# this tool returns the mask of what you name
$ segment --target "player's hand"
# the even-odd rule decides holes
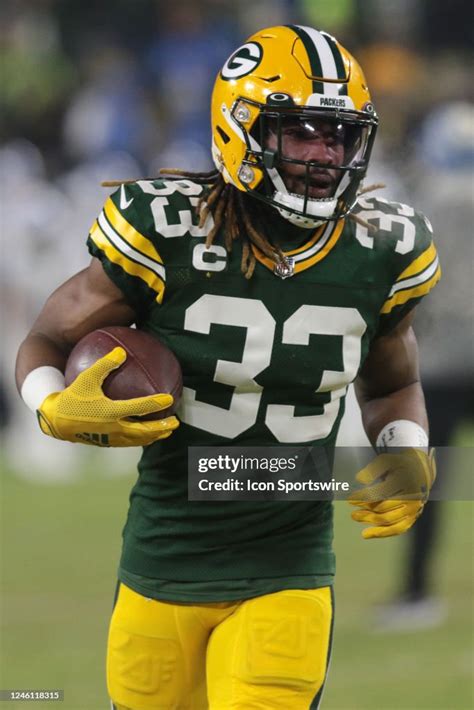
[[[419,449],[408,448],[400,453],[386,453],[378,455],[372,462],[357,474],[356,480],[365,486],[351,494],[349,501],[358,508],[351,516],[353,520],[371,525],[362,531],[362,537],[366,539],[394,536],[406,532],[421,514],[436,476],[436,468],[433,448],[429,454]]]
[[[103,392],[102,385],[106,377],[126,360],[126,353],[123,348],[117,347],[85,370],[67,387],[62,391],[50,394],[43,402],[37,411],[40,427],[44,433],[55,438],[72,442],[100,446],[122,447],[133,446],[146,446],[160,439],[167,438],[179,425],[177,418],[173,416],[159,420],[147,421],[132,421],[126,418],[137,417],[158,412],[171,406],[174,398],[168,394],[160,394],[124,400],[110,400]]]

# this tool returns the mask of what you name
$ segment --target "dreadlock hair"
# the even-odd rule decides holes
[[[203,192],[196,207],[200,228],[204,225],[209,214],[213,216],[214,224],[206,239],[206,247],[211,246],[219,230],[223,227],[225,249],[230,252],[236,239],[240,239],[243,243],[242,250],[241,270],[247,280],[252,277],[256,263],[255,255],[252,249],[252,244],[276,264],[285,257],[279,247],[272,245],[266,233],[265,227],[253,201],[248,199],[246,195],[231,185],[226,183],[218,170],[214,170],[206,173],[196,173],[182,170],[170,169],[162,169],[159,173],[189,179],[199,184],[209,185],[209,190]]]
[[[268,236],[257,202],[233,186],[225,182],[221,174],[217,169],[207,172],[194,172],[177,169],[160,169],[160,175],[168,175],[175,179],[183,178],[192,180],[197,184],[210,186],[208,190],[204,190],[195,208],[199,221],[199,226],[203,227],[209,214],[212,214],[214,224],[206,239],[206,248],[210,247],[222,226],[226,251],[231,252],[235,240],[239,239],[243,242],[242,249],[241,270],[246,279],[250,279],[255,271],[256,259],[252,244],[277,265],[286,258],[280,247],[272,244]],[[364,226],[370,231],[377,231],[375,227],[351,212],[347,217]],[[104,181],[101,186],[108,187],[134,183],[136,179],[122,181]],[[360,195],[385,186],[381,184],[375,184],[362,189]],[[151,180],[156,178],[142,178]]]

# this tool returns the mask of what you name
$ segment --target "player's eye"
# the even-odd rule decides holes
[[[345,134],[344,130],[342,126],[338,126],[322,132],[325,142],[332,145],[338,144],[342,144],[344,141]]]
[[[315,134],[310,134],[303,128],[295,126],[296,127],[288,127],[283,130],[283,136],[287,136],[301,140],[312,138]]]

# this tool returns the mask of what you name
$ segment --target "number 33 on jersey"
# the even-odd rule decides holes
[[[240,272],[241,254],[238,240],[229,255],[218,237],[208,251],[204,243],[212,224],[212,217],[200,228],[194,210],[204,187],[185,179],[174,181],[141,181],[122,187],[109,199],[89,235],[89,248],[136,311],[138,326],[156,335],[175,352],[182,365],[185,387],[179,415],[184,425],[165,445],[223,443],[230,440],[257,445],[284,443],[334,444],[348,384],[355,379],[373,338],[391,330],[439,280],[440,269],[429,222],[408,206],[379,199],[360,199],[356,212],[378,229],[374,234],[351,220],[332,221],[315,230],[300,230],[300,244],[286,253],[292,266],[292,277],[283,279],[274,273],[274,264],[255,248],[257,264],[253,278],[247,281]]]

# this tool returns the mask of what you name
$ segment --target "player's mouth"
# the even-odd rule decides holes
[[[323,199],[333,196],[336,186],[336,181],[328,172],[320,172],[318,173],[312,173],[309,177],[309,182],[308,197],[316,199]],[[287,182],[287,186],[289,190],[298,194],[304,195],[306,188],[306,174],[296,176],[292,176]]]

